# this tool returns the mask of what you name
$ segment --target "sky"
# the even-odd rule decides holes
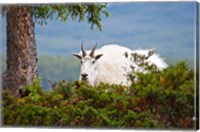
[[[133,50],[136,49],[150,49],[154,48],[161,57],[166,58],[191,59],[194,58],[195,38],[196,7],[196,2],[128,2],[124,3],[108,3],[106,10],[110,13],[110,17],[106,18],[106,17],[102,15],[102,21],[101,23],[104,31],[100,31],[96,28],[92,31],[87,21],[81,23],[68,19],[67,23],[64,23],[57,20],[48,20],[47,25],[43,26],[35,24],[35,28],[36,42],[38,55],[51,55],[55,56],[60,55],[68,56],[75,52],[79,52],[80,48],[80,45],[84,40],[86,49],[91,49],[96,42],[99,47],[110,44],[116,44],[120,45],[125,46]],[[2,25],[3,29],[2,35],[3,37],[3,53],[5,53],[6,33],[6,22],[4,16]]]

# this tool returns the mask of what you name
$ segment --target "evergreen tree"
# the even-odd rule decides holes
[[[73,20],[77,20],[80,22],[84,21],[86,18],[91,27],[92,30],[96,25],[99,30],[102,30],[101,21],[101,15],[104,14],[107,18],[110,14],[104,10],[106,8],[106,4],[70,4],[54,5],[49,4],[45,5],[4,5],[2,8],[3,13],[6,14],[7,26],[7,70],[3,78],[3,87],[11,90],[14,95],[18,95],[17,89],[25,85],[30,85],[35,78],[37,78],[38,75],[37,56],[35,39],[34,24],[37,23],[42,25],[47,23],[47,19],[52,19],[56,18],[62,22],[66,22],[70,15]]]

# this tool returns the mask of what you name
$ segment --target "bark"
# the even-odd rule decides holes
[[[34,28],[34,24],[32,16],[32,8],[29,6],[9,6],[11,7],[7,7],[7,12],[6,16],[7,22],[7,69],[3,82],[3,87],[12,91],[14,95],[18,95],[18,89],[23,86],[31,84],[34,78],[38,77],[37,57],[35,39]]]

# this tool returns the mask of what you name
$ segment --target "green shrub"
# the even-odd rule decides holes
[[[79,81],[68,82],[60,81],[62,82],[57,82],[53,89],[49,91],[43,91],[41,86],[40,86],[35,82],[30,86],[28,86],[29,92],[28,96],[15,97],[8,91],[3,90],[3,102],[2,100],[3,108],[2,110],[3,114],[3,126],[46,126],[75,127],[111,128],[155,128],[153,129],[172,128],[176,129],[183,128],[194,129],[195,125],[193,120],[194,114],[194,75],[193,70],[188,68],[186,62],[180,62],[173,66],[170,66],[162,71],[158,71],[150,68],[150,72],[145,74],[142,73],[135,73],[130,76],[134,77],[137,74],[137,81],[134,81],[130,87],[119,85],[111,85],[102,83],[94,87]]]

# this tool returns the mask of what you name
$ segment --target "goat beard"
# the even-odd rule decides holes
[[[90,81],[86,78],[81,78],[81,81],[84,82],[88,82]]]

